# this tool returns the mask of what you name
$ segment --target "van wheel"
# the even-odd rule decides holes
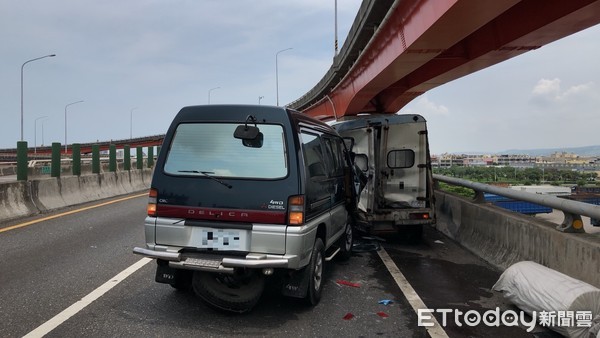
[[[322,240],[319,238],[317,238],[314,245],[311,255],[310,263],[307,268],[309,275],[309,281],[308,290],[307,294],[306,299],[309,305],[315,305],[319,303],[321,297],[323,282],[324,253],[324,246]]]
[[[354,232],[352,224],[349,221],[346,225],[344,234],[340,237],[337,244],[341,248],[337,255],[338,259],[345,261],[350,258],[352,254],[353,242]]]
[[[214,273],[199,271],[194,271],[192,283],[194,293],[210,306],[222,310],[240,313],[248,312],[256,305],[262,294],[265,283],[265,277],[259,270],[251,269],[237,271],[233,274]]]

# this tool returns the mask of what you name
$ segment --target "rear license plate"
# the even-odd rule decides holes
[[[200,228],[200,237],[199,248],[206,248],[218,250],[223,250],[248,251],[248,230],[226,229],[220,229]]]

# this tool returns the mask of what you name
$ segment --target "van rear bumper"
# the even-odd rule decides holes
[[[152,250],[138,247],[134,247],[133,252],[135,254],[141,255],[149,258],[166,260],[167,261],[181,261],[181,254],[179,253]]]
[[[224,257],[217,255],[203,255],[201,260],[189,255],[184,256],[178,252],[161,251],[137,247],[135,247],[132,253],[151,258],[164,260],[170,262],[170,266],[183,269],[200,270],[204,270],[218,272],[225,272],[224,270],[235,268],[277,268],[300,269],[298,256],[289,256],[271,255],[256,253],[249,253],[243,258],[235,257]]]

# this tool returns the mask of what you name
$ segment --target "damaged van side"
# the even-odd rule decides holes
[[[165,137],[152,179],[145,229],[146,247],[135,247],[134,253],[157,259],[156,282],[169,284],[180,290],[193,289],[196,294],[211,306],[228,311],[241,312],[249,311],[259,300],[267,276],[277,275],[283,278],[282,292],[286,295],[306,299],[310,305],[318,303],[321,297],[324,262],[336,255],[348,259],[352,249],[353,230],[351,213],[353,202],[349,156],[341,137],[328,125],[291,110],[280,107],[241,105],[186,106],[175,117]]]
[[[352,117],[332,124],[342,137],[352,139],[355,166],[357,174],[358,208],[357,226],[371,233],[399,232],[413,239],[418,239],[422,236],[423,225],[435,223],[433,184],[426,120],[422,116],[414,114],[402,115],[368,115]]]

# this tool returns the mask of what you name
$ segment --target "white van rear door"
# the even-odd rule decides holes
[[[402,124],[389,125],[389,129],[382,128],[381,149],[381,163],[382,172],[381,181],[383,189],[383,196],[386,208],[418,207],[425,207],[424,199],[426,195],[426,171],[425,167],[419,168],[419,164],[426,164],[426,134],[419,132],[427,130],[424,123],[406,123]]]
[[[363,129],[357,129],[344,131],[341,136],[348,137],[352,137],[354,140],[353,152],[358,156],[367,156],[367,170],[362,172],[369,178],[364,188],[359,194],[358,208],[365,212],[373,212],[374,194],[375,187],[374,186],[376,172],[375,165],[375,156],[374,152],[375,136],[374,130],[370,128]]]

